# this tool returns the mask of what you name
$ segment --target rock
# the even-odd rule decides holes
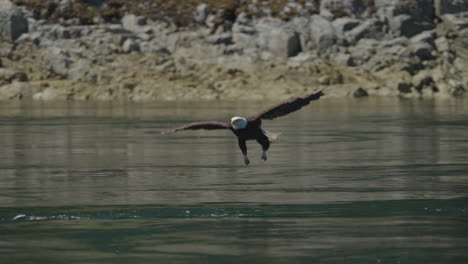
[[[319,15],[323,18],[329,21],[331,21],[335,19],[335,16],[330,10],[326,9],[321,9]]]
[[[458,33],[458,35],[464,38],[468,38],[468,28],[467,28],[460,30]]]
[[[394,38],[380,41],[378,45],[382,48],[391,48],[395,46],[401,46],[405,47],[409,45],[409,41],[408,38],[404,37],[397,37],[399,38]]]
[[[433,31],[425,31],[421,33],[420,33],[417,35],[413,36],[410,40],[411,42],[416,43],[420,42],[422,43],[426,43],[432,46],[436,45],[435,44],[435,32]]]
[[[352,56],[349,54],[340,53],[333,57],[333,60],[337,63],[341,65],[350,66],[354,66],[354,64]]]
[[[220,44],[229,45],[233,44],[233,39],[232,34],[227,32],[228,33],[224,33],[213,35],[208,36],[206,39],[207,42],[213,45],[218,45]]]
[[[35,93],[32,97],[34,100],[38,100],[49,101],[61,98],[63,98],[63,96],[61,92],[56,89],[50,87],[40,92]]]
[[[311,43],[315,41],[311,41],[311,35],[309,27],[310,23],[310,19],[307,17],[296,17],[291,21],[289,22],[290,26],[294,28],[295,30],[299,35],[300,42],[302,50],[310,50],[315,48],[315,44]]]
[[[300,43],[299,35],[292,29],[283,23],[283,22],[276,19],[262,19],[255,27],[258,33],[257,43],[259,50],[264,50],[269,52],[273,55],[281,58],[292,57],[297,55],[302,49]]]
[[[16,43],[20,44],[26,42],[30,41],[28,42],[34,43],[34,45],[39,46],[41,43],[42,38],[44,37],[42,33],[43,32],[30,32],[32,33],[28,33],[22,34],[17,40],[16,38]]]
[[[98,78],[98,76],[93,70],[92,72],[91,66],[89,61],[85,59],[80,59],[74,63],[72,68],[69,70],[68,74],[68,78],[74,81],[84,81],[90,83],[96,83]]]
[[[296,56],[289,59],[289,65],[296,66],[300,66],[306,63],[310,62],[318,58],[316,54],[308,52],[302,52]]]
[[[369,19],[364,22],[347,33],[347,38],[350,43],[355,43],[361,39],[366,38],[378,39],[382,38],[385,34],[383,30],[383,23],[377,19],[373,18],[374,19]]]
[[[0,68],[0,83],[3,82],[9,83],[13,81],[18,81],[23,82],[28,81],[28,79],[27,75],[23,72],[16,71],[8,69]]]
[[[336,43],[337,37],[333,25],[327,20],[322,17],[317,15],[313,15],[310,22],[309,26],[311,37],[315,44],[319,52],[322,52],[328,49]]]
[[[440,37],[435,40],[435,45],[438,51],[443,53],[444,52],[449,52],[450,50],[450,45],[447,38],[445,37]]]
[[[415,21],[422,22],[432,22],[434,19],[433,0],[373,0],[375,8],[379,10],[379,13],[385,14],[387,20],[391,20],[393,17],[398,16],[403,14],[410,15]]]
[[[16,40],[22,34],[28,32],[28,23],[22,12],[14,5],[8,0],[0,0],[0,41],[7,41],[12,42]]]
[[[125,40],[122,46],[122,49],[124,53],[139,52],[140,50],[140,46],[138,42],[133,39],[129,38]]]
[[[66,76],[70,67],[73,62],[68,52],[60,48],[56,47],[50,47],[47,49],[46,58],[45,56],[46,61],[49,65],[52,72],[60,75]]]
[[[412,77],[412,84],[415,89],[420,92],[426,87],[430,87],[434,86],[434,81],[432,77],[432,74],[428,71],[420,71],[419,73]]]
[[[445,27],[450,30],[452,30],[456,32],[468,28],[468,12],[464,13],[456,14],[446,14],[441,17]]]
[[[140,45],[140,49],[142,53],[153,53],[170,54],[169,50],[165,47],[163,42],[162,42],[158,39],[152,39],[151,41],[143,42]]]
[[[452,96],[457,97],[461,97],[465,95],[467,91],[466,90],[463,86],[459,85],[461,86],[457,86],[452,89],[451,94]]]
[[[352,59],[354,64],[359,65],[360,65],[370,60],[371,57],[375,54],[377,49],[379,45],[379,42],[375,40],[371,39],[362,39],[354,46],[349,49],[351,53]]]
[[[416,43],[411,46],[412,53],[423,61],[427,60],[431,60],[435,58],[434,57],[432,54],[433,49],[429,44],[420,42],[418,43]]]
[[[287,16],[288,15],[290,16],[296,14],[303,17],[308,16],[310,16],[310,12],[308,11],[311,9],[304,8],[304,6],[303,5],[296,2],[289,2],[283,9],[281,13]]]
[[[468,12],[468,2],[464,0],[434,0],[434,7],[436,16],[441,16],[445,14],[454,14],[462,12]]]
[[[391,33],[392,31],[393,36],[403,36],[408,37],[408,38],[416,35],[429,28],[425,27],[415,21],[413,17],[409,15],[403,14],[404,15],[399,15],[392,18],[394,19],[389,20],[389,25]]]
[[[367,7],[362,0],[321,0],[320,7],[320,11],[322,12],[324,8],[328,10],[332,13],[337,17],[346,15],[351,16],[358,16],[362,15],[367,8]]]
[[[331,81],[330,78],[330,76],[328,75],[322,75],[324,76],[320,76],[318,79],[318,83],[322,85],[329,85]]]
[[[41,44],[41,41],[43,38],[44,37],[41,32],[33,32],[28,34],[24,34],[21,36],[27,36],[27,39],[33,43],[38,46]]]
[[[13,53],[15,48],[15,44],[11,42],[4,41],[0,41],[0,57],[8,57],[12,56]]]
[[[390,1],[384,0],[373,0],[381,21],[388,23],[393,37],[398,36],[402,36],[411,37],[423,31],[434,29],[434,19],[433,0],[394,0]]]
[[[232,31],[235,35],[235,33],[240,33],[244,34],[251,35],[255,34],[257,31],[253,26],[249,25],[237,24],[239,23],[234,23],[233,28],[232,26]]]
[[[31,86],[28,83],[24,82],[16,82],[16,81],[8,85],[2,86],[0,90],[0,99],[10,99],[8,100],[16,99],[20,99],[18,100],[31,98],[32,92]]]
[[[208,15],[205,21],[205,24],[210,28],[210,32],[213,33],[219,33],[228,31],[232,27],[233,21],[231,21],[231,12],[224,9],[219,9],[213,13]]]
[[[407,94],[412,92],[411,84],[408,83],[403,81],[399,81],[397,84],[397,88],[400,93]]]
[[[333,21],[332,24],[336,31],[336,33],[338,36],[338,37],[342,36],[347,32],[351,30],[357,26],[361,23],[359,20],[347,17],[341,17],[343,18],[339,18]]]
[[[331,85],[342,84],[343,82],[343,76],[341,73],[337,72],[331,72],[321,76],[317,79],[318,83],[322,85]]]
[[[71,35],[69,30],[68,27],[64,27],[60,25],[55,25],[51,27],[49,31],[49,38],[56,39],[67,39],[71,38]]]
[[[251,20],[248,15],[244,12],[242,12],[238,14],[236,20],[235,19],[235,24],[246,25],[250,25]]]
[[[204,3],[199,5],[198,5],[194,12],[193,13],[193,19],[197,22],[203,24],[204,24],[209,14],[210,10],[210,8],[208,4]]]
[[[368,92],[364,89],[363,88],[359,88],[353,92],[353,96],[356,98],[360,98],[369,96],[368,95]]]
[[[133,15],[126,15],[122,17],[121,22],[124,29],[135,32],[135,31],[139,31],[143,30],[144,27],[143,26],[147,24],[146,19],[145,17]]]

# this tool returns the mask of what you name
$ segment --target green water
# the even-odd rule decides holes
[[[279,142],[273,144],[266,162],[261,161],[261,148],[254,142],[248,143],[251,165],[245,166],[234,135],[227,131],[194,131],[162,136],[145,133],[193,121],[208,120],[228,120],[232,115],[251,116],[269,103],[228,102],[202,103],[101,104],[81,103],[41,104],[1,103],[0,109],[0,263],[321,263],[468,263],[468,105],[466,100],[429,101],[383,100],[329,100],[317,101],[300,111],[284,118],[263,122],[267,130],[282,133]]]

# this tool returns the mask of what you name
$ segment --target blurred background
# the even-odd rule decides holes
[[[333,86],[330,96],[345,97],[382,96],[419,97],[461,97],[467,90],[467,70],[468,2],[460,0],[407,0],[403,1],[365,0],[225,0],[219,1],[105,0],[1,0],[0,5],[0,46],[0,98],[4,99],[67,100],[131,100],[135,101],[213,99],[276,99]]]

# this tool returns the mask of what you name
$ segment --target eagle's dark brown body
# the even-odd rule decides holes
[[[286,102],[272,107],[255,116],[251,117],[247,119],[239,117],[234,117],[231,119],[231,123],[214,121],[190,123],[167,131],[161,132],[161,134],[170,134],[181,130],[206,129],[210,130],[215,129],[230,129],[237,137],[239,146],[244,156],[244,160],[245,164],[249,164],[249,160],[247,157],[247,151],[246,140],[256,140],[262,147],[263,152],[262,157],[263,161],[267,159],[266,152],[269,148],[271,143],[276,140],[272,133],[269,133],[261,127],[263,118],[269,120],[286,115],[297,110],[310,103],[310,101],[319,99],[324,93],[321,91],[303,97],[294,98]]]
[[[238,139],[238,144],[245,158],[247,155],[247,151],[246,140],[256,140],[262,147],[264,153],[269,149],[270,145],[270,141],[267,135],[265,135],[265,131],[261,128],[261,119],[256,119],[258,120],[249,121],[246,128],[237,130],[231,129]],[[266,160],[266,154],[262,156],[262,159]],[[244,162],[247,164],[249,163],[248,159]]]

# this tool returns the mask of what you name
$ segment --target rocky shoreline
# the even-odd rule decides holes
[[[55,3],[53,14],[49,7],[33,5],[34,1],[18,1],[0,0],[0,100],[131,100],[135,101],[213,99],[241,99],[284,98],[328,87],[328,97],[398,96],[406,98],[462,97],[468,90],[468,1],[460,0],[360,0],[230,1],[235,6],[217,6],[207,1],[191,1],[190,19],[182,25],[169,15],[145,16],[124,6],[110,19],[102,14],[107,1],[83,1],[75,0],[45,1],[40,3]],[[93,16],[86,20],[77,15],[65,16],[77,3]],[[161,1],[130,1],[144,10]],[[54,15],[44,18],[48,11]],[[272,6],[274,2],[284,4]]]

